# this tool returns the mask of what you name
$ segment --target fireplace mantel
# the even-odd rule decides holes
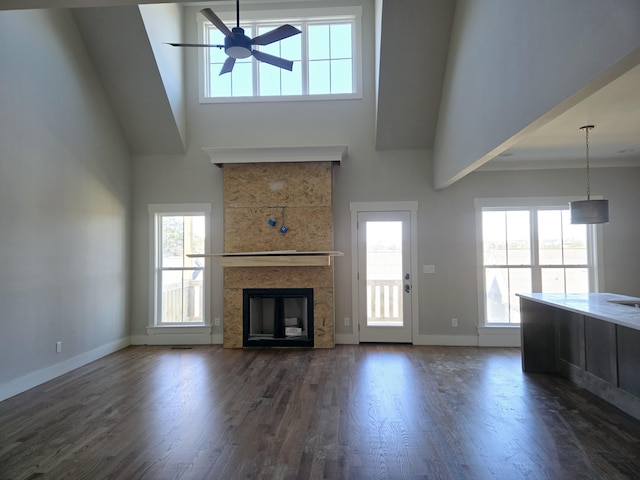
[[[204,147],[203,150],[210,156],[212,164],[221,167],[225,164],[258,163],[281,163],[324,162],[328,161],[340,164],[339,163],[346,158],[348,146],[313,146],[309,147],[271,147],[249,148],[220,148]]]
[[[335,251],[323,251],[301,252],[293,250],[291,251],[253,252],[221,253],[205,254],[191,254],[186,256],[192,258],[219,257],[219,263],[221,267],[247,267],[300,266],[331,266],[331,257],[343,256],[343,252]]]

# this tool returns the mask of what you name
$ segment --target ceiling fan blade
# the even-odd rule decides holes
[[[293,66],[293,61],[288,60],[265,53],[258,50],[253,50],[252,55],[258,60],[275,66],[281,68],[291,71]]]
[[[224,48],[224,45],[206,44],[183,43],[174,43],[166,42],[166,44],[176,47],[209,47]]]
[[[257,45],[266,45],[289,37],[301,33],[301,31],[295,27],[289,24],[285,24],[275,29],[258,36],[252,39],[251,43]]]
[[[205,8],[201,10],[200,9],[200,13],[206,17],[211,23],[227,37],[234,37],[231,31],[217,15],[209,8]]]
[[[228,57],[225,61],[219,74],[219,76],[232,71],[235,63],[236,59],[232,57]]]

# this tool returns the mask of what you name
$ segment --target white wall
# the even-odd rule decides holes
[[[133,217],[133,284],[132,337],[145,336],[149,318],[149,238],[147,204],[152,203],[212,203],[212,251],[222,251],[222,170],[212,165],[201,147],[241,147],[327,145],[349,145],[349,156],[334,172],[334,214],[335,248],[346,253],[336,260],[335,291],[337,333],[344,338],[354,334],[353,326],[345,327],[341,319],[351,316],[351,250],[350,202],[415,200],[419,201],[418,264],[435,264],[436,274],[420,276],[418,293],[420,300],[420,334],[435,342],[463,343],[477,339],[478,313],[477,299],[474,197],[493,197],[583,195],[584,177],[571,170],[516,172],[476,172],[443,190],[434,190],[430,150],[375,151],[375,108],[373,2],[364,0],[364,8],[364,99],[347,101],[229,104],[198,104],[196,52],[186,53],[189,139],[188,152],[184,157],[139,156],[134,158]],[[604,226],[606,287],[612,291],[640,295],[640,259],[635,253],[640,232],[634,209],[640,202],[640,168],[630,169],[593,169],[593,195],[602,194],[611,201],[611,223]],[[218,267],[214,270],[212,318],[222,316],[222,271]],[[185,10],[185,30],[194,37],[195,7]],[[456,330],[449,325],[452,317],[460,319]]]
[[[166,44],[168,38],[177,39],[182,38],[182,10],[178,4],[155,4],[151,5],[140,5],[139,8],[153,51],[173,115],[183,143],[186,141],[186,106],[184,100],[184,79],[183,70],[184,60],[183,56],[184,50],[179,48],[168,48]]]
[[[0,400],[128,344],[128,228],[130,193],[130,159],[121,135],[70,14],[66,10],[0,11]],[[55,341],[62,341],[62,353],[56,353]]]
[[[577,1],[538,0],[534,1],[496,0],[458,0],[444,86],[434,144],[434,183],[437,188],[444,188],[507,148],[530,128],[540,127],[533,122],[545,122],[563,112],[555,108],[560,104],[567,109],[635,65],[640,60],[640,4],[637,0]]]

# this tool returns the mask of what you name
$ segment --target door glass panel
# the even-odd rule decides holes
[[[367,326],[403,326],[402,309],[403,288],[402,265],[402,221],[366,221],[366,268]]]

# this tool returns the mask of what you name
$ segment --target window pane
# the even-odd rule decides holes
[[[293,69],[291,72],[287,71],[281,71],[281,95],[302,95],[302,67],[300,61],[294,61]]]
[[[588,268],[568,268],[565,273],[566,277],[566,293],[589,293],[589,272]]]
[[[509,269],[509,280],[510,290],[509,298],[510,312],[509,323],[520,323],[520,302],[517,293],[532,293],[531,268],[520,268],[518,269]]]
[[[486,289],[485,296],[487,323],[520,323],[519,302],[519,298],[515,294],[531,292],[531,268],[487,268],[485,271],[485,281]]]
[[[350,59],[352,56],[352,50],[351,46],[352,42],[351,29],[351,24],[340,24],[330,26],[330,42],[331,58],[334,59],[340,58],[345,59]]]
[[[562,236],[562,215],[560,210],[542,210],[538,212],[538,229],[539,261],[541,265],[563,265],[563,252],[562,247],[563,243]]]
[[[482,216],[483,244],[483,259],[484,265],[503,265],[507,264],[506,257],[506,216],[504,211],[483,211]]]
[[[162,268],[179,268],[183,267],[184,249],[184,220],[183,216],[161,216],[161,234]]]
[[[326,94],[330,93],[330,71],[329,60],[324,61],[315,61],[309,63],[309,94]]]
[[[182,271],[163,271],[161,274],[161,309],[162,315],[161,322],[165,323],[182,322]]]
[[[231,97],[231,75],[227,74],[223,75],[219,75],[220,70],[222,66],[221,64],[212,64],[210,70],[210,77],[209,75],[210,83],[210,91],[209,95],[217,97]]]
[[[263,62],[259,62],[259,93],[261,96],[280,95],[280,68],[267,64]]]
[[[583,224],[571,224],[570,219],[570,210],[563,210],[562,213],[564,238],[563,242],[564,254],[564,265],[588,265],[587,240],[587,226]]]
[[[366,221],[366,274],[367,296],[367,326],[403,326],[403,320],[400,314],[402,310],[402,221]]]
[[[309,60],[330,59],[330,46],[329,25],[309,25],[308,30]]]
[[[202,272],[198,270],[183,270],[179,271],[163,271],[161,275],[162,295],[161,301],[162,323],[203,322],[203,303]]]
[[[565,293],[565,282],[564,273],[565,269],[561,268],[542,268],[541,272],[542,292],[547,293]]]
[[[531,265],[530,228],[529,211],[506,211],[507,235],[507,257],[509,265]]]
[[[503,323],[508,322],[509,301],[508,288],[508,270],[505,268],[487,268],[485,271],[485,283],[486,287],[485,298],[487,321],[489,323]]]
[[[205,220],[204,216],[184,216],[184,255],[185,253],[184,264],[187,267],[194,267],[194,260],[199,260],[186,257],[186,255],[193,254],[204,254],[205,232]]]
[[[232,82],[232,96],[236,97],[239,96],[253,96],[252,71],[252,63],[246,62],[236,61],[233,71],[231,80]]]
[[[351,60],[339,60],[337,61],[331,61],[331,93],[335,94],[342,93],[352,93],[352,64]]]
[[[278,42],[280,49],[280,56],[287,59],[292,61],[301,60],[302,56],[302,35],[294,35]],[[302,29],[301,25],[292,25],[300,30]]]
[[[227,56],[223,48],[208,47],[209,59],[211,63],[222,63],[226,60]],[[220,31],[212,27],[208,29],[208,44],[217,45],[224,45],[224,35]]]
[[[584,265],[588,264],[587,249],[586,225],[571,225],[570,220],[570,213],[568,209],[561,210],[543,210],[538,212],[539,249],[540,265]]]

